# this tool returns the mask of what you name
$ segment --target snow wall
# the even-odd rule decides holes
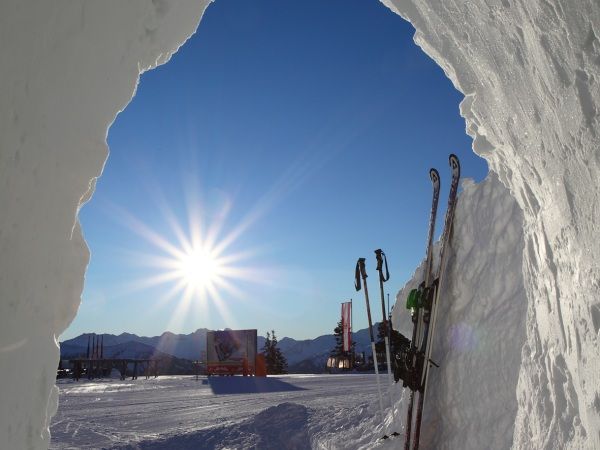
[[[106,135],[110,124],[131,99],[141,73],[169,60],[170,56],[195,30],[208,1],[188,0],[166,1],[157,0],[45,1],[1,0],[0,5],[0,153],[0,381],[0,448],[17,450],[47,448],[49,440],[48,424],[57,406],[58,391],[54,384],[59,356],[57,339],[73,319],[78,309],[89,254],[76,217],[79,206],[90,197],[107,155]]]
[[[488,311],[505,321],[484,321],[489,352],[463,352],[462,362],[470,360],[469,373],[446,358],[436,387],[432,387],[431,401],[444,406],[439,417],[430,414],[425,419],[438,425],[440,436],[424,436],[425,441],[445,448],[517,447],[522,448],[600,448],[600,355],[598,344],[600,321],[600,270],[593,257],[599,253],[599,174],[598,130],[600,6],[594,1],[499,0],[495,2],[416,0],[382,0],[388,7],[410,21],[417,29],[416,42],[436,61],[466,97],[461,107],[476,152],[486,158],[499,181],[510,191],[523,215],[520,220],[493,176],[480,187],[465,188],[456,219],[466,224],[476,213],[460,206],[473,205],[488,218],[472,220],[495,239],[480,250],[481,237],[453,240],[453,275],[470,274],[450,282],[449,310],[442,311],[437,337],[454,336],[455,347],[438,347],[455,353],[481,342],[473,318],[484,320]],[[105,139],[108,127],[133,96],[140,73],[165,62],[194,31],[209,0],[54,1],[7,0],[0,3],[0,99],[0,377],[4,382],[0,396],[0,436],[6,448],[45,448],[49,440],[47,426],[58,402],[54,378],[58,357],[57,338],[77,312],[88,254],[76,217],[79,206],[89,198],[107,155]],[[479,266],[457,271],[461,252],[472,251]],[[502,222],[507,212],[523,222],[522,235]],[[486,370],[492,356],[507,357],[506,370]],[[486,424],[501,423],[507,434],[497,442]],[[519,303],[520,274],[527,303]],[[494,293],[480,292],[479,286],[496,286]],[[506,293],[498,279],[511,283]],[[477,310],[476,297],[485,299]],[[503,343],[497,334],[513,339]],[[477,368],[488,376],[477,378]],[[514,345],[520,348],[516,363]]]
[[[522,269],[527,302],[526,341],[522,348],[518,383],[514,388],[517,406],[512,445],[518,448],[600,448],[600,355],[598,343],[600,327],[600,267],[596,258],[600,251],[600,183],[599,107],[600,95],[600,5],[597,0],[504,0],[495,2],[473,1],[440,2],[435,0],[383,0],[387,6],[410,21],[417,30],[415,40],[442,68],[458,89],[466,95],[460,107],[468,132],[474,139],[473,150],[485,158],[502,183],[509,189],[523,212],[524,247],[515,246],[514,252],[523,251]],[[494,284],[496,264],[489,264],[488,270],[465,282],[466,291],[481,284]],[[518,324],[507,319],[501,332],[504,338],[512,338]],[[498,389],[514,389],[499,376],[486,382]],[[469,429],[474,433],[486,433],[482,420],[477,420]],[[455,251],[459,253],[468,243],[455,239]],[[450,448],[475,448],[466,437],[464,443]],[[459,311],[453,310],[443,327],[448,327]],[[458,399],[468,405],[478,405],[466,395]],[[498,308],[505,299],[500,295],[492,301]],[[480,398],[481,414],[487,414],[484,398]],[[462,295],[462,290],[452,290],[454,296]],[[455,297],[447,300],[462,302],[464,298]],[[448,372],[443,379],[448,383],[452,375]],[[493,221],[504,220],[502,214]]]

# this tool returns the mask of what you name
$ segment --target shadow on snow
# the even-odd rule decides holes
[[[250,377],[237,377],[210,377],[202,383],[209,384],[214,394],[220,395],[233,394],[268,393],[273,392],[298,391],[306,389],[294,385],[276,378]]]

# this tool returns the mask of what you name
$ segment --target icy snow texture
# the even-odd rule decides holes
[[[600,269],[594,258],[600,253],[599,227],[599,172],[598,131],[600,6],[596,0],[502,0],[494,1],[382,0],[386,5],[412,22],[417,30],[416,41],[437,62],[466,97],[461,107],[476,152],[484,156],[523,210],[524,246],[515,245],[513,252],[523,254],[523,271],[527,300],[527,333],[519,374],[514,445],[523,448],[600,448],[600,348]],[[106,155],[105,133],[115,114],[129,102],[140,72],[165,62],[195,28],[208,0],[43,2],[7,0],[0,3],[0,81],[0,299],[0,374],[7,383],[0,394],[0,435],[7,448],[43,448],[47,442],[46,426],[56,404],[53,376],[59,353],[54,340],[72,319],[77,308],[88,253],[75,217],[80,203],[90,196]],[[495,273],[483,273],[463,290],[467,291],[484,282]],[[505,335],[511,336],[519,326],[506,321]],[[488,380],[488,384],[505,387],[505,379]],[[460,417],[443,417],[446,428]],[[486,428],[475,432],[493,435]]]
[[[194,31],[208,1],[64,1],[40,2],[17,0],[3,0],[0,4],[0,81],[0,289],[0,378],[3,384],[0,393],[0,447],[8,449],[34,449],[47,447],[49,438],[47,427],[58,402],[54,381],[59,353],[56,339],[73,319],[79,305],[84,273],[89,255],[76,216],[80,204],[90,197],[107,155],[106,135],[109,125],[132,97],[140,73],[165,62]]]
[[[417,30],[415,40],[443,69],[458,89],[467,96],[460,107],[469,133],[474,139],[474,150],[488,160],[490,167],[515,197],[524,214],[524,241],[523,270],[528,301],[527,324],[527,342],[523,350],[517,394],[519,404],[514,432],[514,446],[522,448],[600,448],[600,355],[598,341],[600,326],[600,267],[596,259],[600,251],[599,229],[600,171],[598,104],[600,100],[600,3],[596,0],[565,1],[511,0],[488,2],[420,0],[416,1],[385,0],[388,6],[410,20]]]

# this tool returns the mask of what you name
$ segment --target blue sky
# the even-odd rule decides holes
[[[208,7],[197,32],[167,64],[143,75],[135,97],[110,128],[108,138],[111,153],[93,198],[79,215],[92,255],[78,316],[61,338],[67,339],[83,332],[132,333],[155,336],[167,330],[186,334],[198,328],[257,328],[260,335],[274,328],[280,337],[309,338],[331,332],[339,319],[341,302],[354,298],[354,329],[367,327],[363,292],[354,292],[354,268],[357,257],[366,256],[374,319],[381,320],[373,250],[380,247],[388,254],[391,276],[385,287],[392,299],[423,257],[431,192],[428,169],[437,166],[442,178],[441,217],[449,182],[448,153],[455,152],[461,160],[463,176],[481,180],[487,174],[486,162],[474,155],[457,106],[462,98],[442,72],[411,40],[415,29],[376,0],[305,0],[301,2],[266,0],[218,0]],[[160,281],[171,270],[155,263],[173,259],[172,249],[180,249],[194,230],[221,250],[220,282],[214,282],[212,290],[186,291],[185,280]]]

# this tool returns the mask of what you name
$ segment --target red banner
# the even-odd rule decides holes
[[[351,335],[352,331],[351,329],[351,325],[352,311],[351,313],[352,303],[350,302],[342,303],[341,315],[342,317],[342,329],[343,347],[343,351],[349,352],[352,344],[352,339]]]

